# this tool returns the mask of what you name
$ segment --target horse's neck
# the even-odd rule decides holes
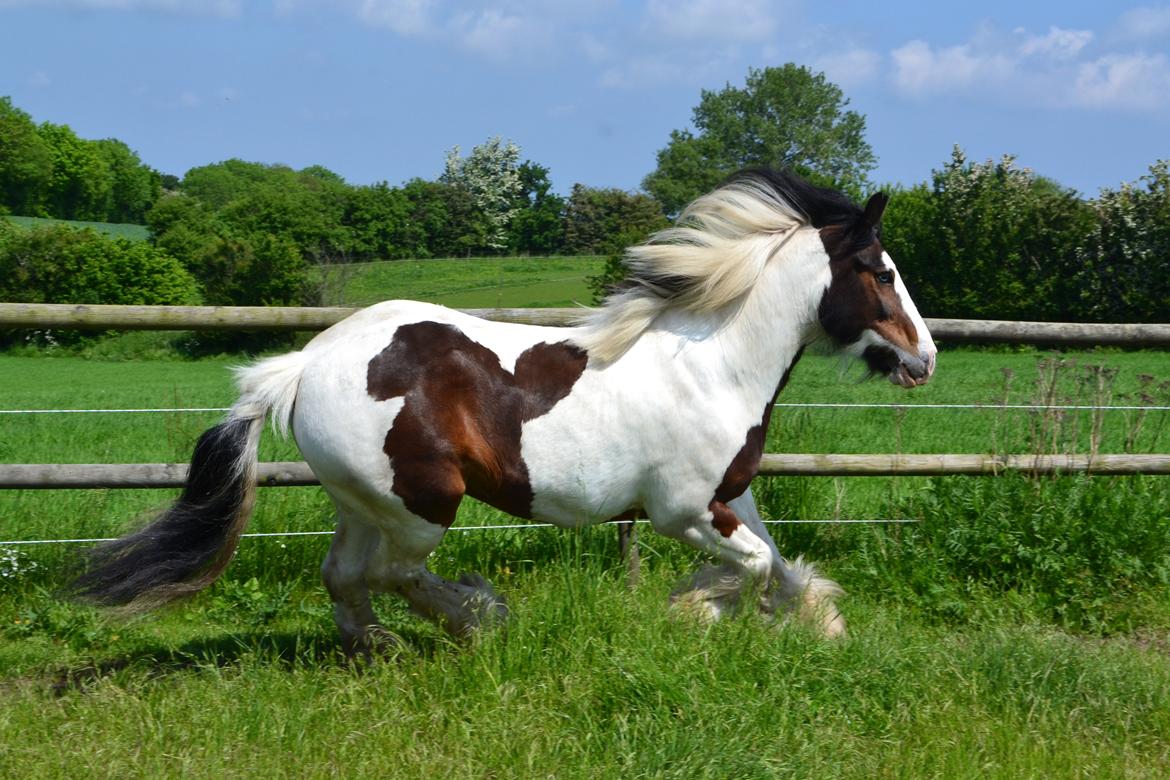
[[[804,348],[820,333],[817,308],[830,278],[827,264],[815,232],[810,230],[812,240],[791,241],[784,256],[772,258],[754,288],[740,301],[712,314],[693,318],[690,322],[676,321],[670,329],[694,339],[694,348],[683,349],[677,359],[691,363],[694,371],[734,392],[750,407],[770,402],[785,375]]]

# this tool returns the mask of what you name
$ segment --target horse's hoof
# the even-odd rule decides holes
[[[461,574],[458,580],[459,584],[478,589],[488,590],[492,590],[490,583],[480,574],[472,572],[466,572]]]
[[[342,631],[342,647],[347,657],[351,660],[371,661],[377,658],[386,658],[395,656],[403,649],[404,645],[403,641],[399,636],[379,625],[366,627],[365,631],[357,632]]]
[[[722,615],[722,611],[710,594],[704,590],[699,589],[672,594],[670,598],[670,610],[673,615],[705,625],[709,625],[718,621]]]

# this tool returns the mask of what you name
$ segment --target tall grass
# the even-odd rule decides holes
[[[433,634],[408,635],[410,649],[392,662],[354,670],[332,652],[327,613],[314,604],[285,607],[279,620],[255,624],[256,612],[236,606],[235,622],[223,622],[215,596],[195,603],[196,619],[185,625],[177,613],[102,639],[108,659],[94,667],[65,662],[11,681],[0,705],[0,774],[32,777],[89,774],[170,777],[385,775],[397,777],[776,777],[1008,777],[1159,776],[1170,756],[1170,672],[1164,658],[1125,642],[1086,642],[1031,625],[952,629],[924,625],[903,609],[856,600],[853,638],[835,644],[820,642],[795,626],[770,628],[749,615],[706,629],[670,617],[660,608],[671,580],[656,569],[633,595],[615,570],[567,551],[540,572],[513,580],[515,614],[507,628],[460,648]]]

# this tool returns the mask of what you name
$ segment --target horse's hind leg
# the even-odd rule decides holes
[[[330,549],[322,566],[322,577],[334,604],[334,615],[345,652],[350,655],[361,653],[368,654],[379,646],[392,641],[390,635],[382,629],[371,606],[369,589],[366,580],[366,570],[380,543],[379,530],[346,512],[338,504],[338,522]]]
[[[446,534],[446,526],[428,521],[404,509],[387,507],[387,516],[381,526],[381,541],[366,567],[366,582],[370,587],[382,592],[394,592],[403,597],[417,614],[437,622],[454,636],[464,637],[481,625],[502,619],[508,613],[503,600],[483,577],[475,574],[465,574],[453,582],[435,574],[426,567],[426,559]],[[448,516],[453,517],[461,495],[449,497],[453,505]]]
[[[507,616],[507,609],[503,600],[483,577],[477,574],[463,574],[458,581],[451,581],[433,573],[424,566],[408,571],[395,571],[388,580],[391,587],[408,601],[415,612],[436,622],[452,635],[460,638],[469,636],[481,626],[499,622]]]

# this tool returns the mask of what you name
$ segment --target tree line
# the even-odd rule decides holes
[[[124,143],[114,139],[82,140],[67,126],[47,122],[37,125],[27,113],[14,106],[9,97],[0,97],[0,211],[21,215],[51,217],[62,219],[140,224],[162,191],[162,175],[148,166]]]
[[[118,141],[83,141],[62,125],[36,124],[7,99],[0,99],[0,211],[75,219],[140,222],[150,226],[150,244],[136,248],[92,236],[83,240],[59,230],[17,231],[0,221],[0,296],[8,300],[66,300],[78,302],[203,302],[211,304],[313,304],[320,294],[314,266],[375,260],[503,254],[610,254],[607,273],[595,280],[598,291],[621,277],[620,250],[666,225],[689,202],[741,167],[760,165],[788,168],[860,200],[877,188],[869,177],[877,159],[865,138],[865,117],[851,109],[841,89],[809,68],[792,65],[749,71],[744,85],[702,91],[689,128],[673,131],[639,192],[574,185],[566,196],[552,192],[548,168],[522,157],[517,145],[494,137],[465,154],[450,149],[437,179],[355,186],[320,165],[302,169],[232,159],[192,169],[180,179],[160,175]],[[1143,178],[1089,198],[1018,165],[1009,155],[997,161],[969,161],[959,147],[927,181],[910,187],[884,187],[892,196],[882,238],[904,273],[916,301],[926,316],[1103,321],[1164,321],[1170,302],[1170,177],[1166,161],[1155,162]],[[64,257],[79,268],[103,254],[83,244],[104,240],[111,268],[142,281],[123,290],[119,301],[94,301],[95,296],[116,294],[107,284],[64,284]]]

